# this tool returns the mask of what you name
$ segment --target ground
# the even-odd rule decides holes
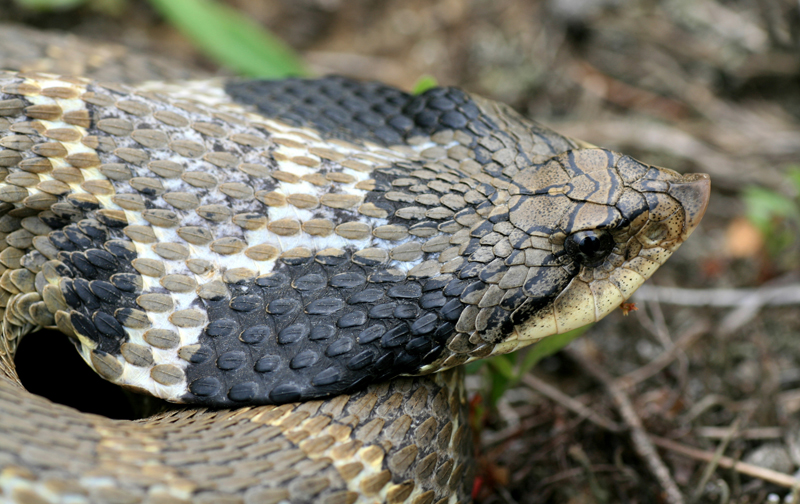
[[[545,360],[500,399],[495,410],[475,406],[482,473],[475,494],[479,503],[704,502],[782,502],[792,494],[792,476],[800,465],[800,209],[800,176],[790,174],[800,166],[800,13],[794,0],[550,0],[236,0],[229,2],[273,30],[299,52],[314,73],[335,73],[385,81],[409,90],[421,75],[502,101],[555,130],[683,172],[702,171],[712,176],[712,201],[702,225],[676,255],[653,276],[646,297],[635,298],[637,310],[626,317],[619,311],[595,326],[563,352]],[[0,18],[46,28],[60,29],[174,57],[214,70],[214,65],[154,14],[143,1],[118,1],[117,12],[84,8],[66,13],[32,13],[8,4]],[[482,381],[470,377],[473,394],[488,396]],[[670,286],[691,289],[665,300]]]

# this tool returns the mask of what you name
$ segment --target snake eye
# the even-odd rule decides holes
[[[609,232],[602,230],[589,230],[577,232],[571,235],[566,239],[565,246],[568,253],[575,258],[582,264],[589,266],[596,265],[608,256],[614,246],[614,240]]]

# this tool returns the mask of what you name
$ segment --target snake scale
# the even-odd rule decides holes
[[[622,304],[677,248],[699,223],[709,199],[709,177],[701,174],[684,175],[567,138],[526,119],[505,106],[453,88],[436,88],[415,96],[385,85],[334,77],[272,81],[209,80],[131,85],[34,72],[0,74],[0,301],[3,329],[0,386],[0,501],[20,503],[174,503],[382,502],[424,504],[468,501],[474,467],[460,364],[523,347],[544,337],[594,322]],[[40,328],[59,328],[100,376],[124,387],[188,406],[135,422],[84,414],[24,391],[12,363],[19,339]]]

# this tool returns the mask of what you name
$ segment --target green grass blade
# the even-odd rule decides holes
[[[566,333],[549,336],[540,341],[527,353],[522,361],[517,357],[521,354],[515,353],[500,355],[470,363],[467,370],[474,373],[485,362],[488,368],[488,388],[487,407],[492,408],[496,407],[497,402],[508,389],[516,385],[524,375],[542,359],[559,351],[586,331],[593,324],[589,324]]]
[[[236,10],[211,0],[149,0],[150,4],[162,15],[187,36],[202,50],[225,66],[245,76],[254,77],[276,78],[306,74],[302,62],[286,45],[255,22]]]
[[[497,373],[509,379],[515,378],[515,368],[516,354],[501,354],[488,359],[488,363],[491,368],[493,373]]]
[[[488,359],[481,359],[479,360],[473,361],[465,365],[466,373],[469,374],[475,374],[481,370],[486,363]]]
[[[413,86],[411,93],[414,95],[418,95],[430,89],[434,88],[438,86],[438,82],[434,76],[428,75],[421,75],[417,80]]]
[[[535,344],[525,356],[518,370],[517,379],[518,380],[538,363],[541,359],[554,354],[562,349],[575,339],[584,333],[584,332],[593,325],[591,324],[563,333],[550,336]]]
[[[800,197],[800,165],[793,165],[787,169],[786,175],[792,184],[794,189],[795,195]]]
[[[489,391],[488,404],[491,409],[495,409],[498,401],[505,393],[516,381],[516,372],[515,372],[518,355],[515,353],[498,355],[487,359],[490,371],[489,376]]]
[[[513,380],[499,373],[492,373],[490,376],[490,388],[488,400],[488,405],[491,409],[495,409],[499,400],[513,383]]]

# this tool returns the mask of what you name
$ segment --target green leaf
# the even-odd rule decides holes
[[[499,400],[513,383],[512,379],[496,372],[490,375],[490,392],[488,400],[488,404],[490,408],[494,409]]]
[[[743,197],[747,208],[746,213],[749,220],[764,234],[768,236],[772,229],[772,225],[775,218],[781,218],[796,215],[800,212],[795,202],[789,198],[770,190],[759,187],[752,186],[745,189]]]
[[[211,0],[148,0],[153,7],[194,42],[197,46],[222,64],[244,75],[251,77],[280,78],[307,74],[299,58],[286,45],[255,22],[236,10]]]
[[[413,86],[411,93],[414,95],[418,95],[430,89],[437,87],[438,85],[436,78],[430,75],[421,75],[417,80]]]
[[[465,369],[467,374],[475,374],[480,371],[486,363],[488,359],[480,359],[482,360],[477,360],[466,364]]]
[[[541,359],[554,354],[562,349],[592,326],[591,324],[564,333],[553,335],[545,338],[539,342],[528,351],[519,367],[515,382],[518,380],[538,363]]]
[[[514,367],[515,369],[516,354],[504,354],[502,355],[498,355],[488,359],[488,364],[492,371],[497,373],[511,380],[515,375]]]
[[[87,2],[87,0],[15,0],[15,3],[25,8],[40,10],[48,10],[67,9],[76,7]]]
[[[489,388],[487,400],[487,407],[494,409],[498,400],[502,397],[505,392],[515,381],[515,366],[517,358],[517,353],[513,353],[494,356],[482,361],[487,362]]]
[[[549,336],[537,343],[525,356],[521,363],[517,352],[496,356],[477,362],[486,362],[489,372],[487,377],[489,382],[488,407],[494,408],[497,402],[509,388],[516,385],[525,373],[534,367],[541,359],[557,352],[586,331],[593,324],[589,324],[566,333]],[[477,370],[468,368],[468,372]]]
[[[800,165],[791,165],[787,170],[786,176],[793,185],[796,196],[800,197]]]

